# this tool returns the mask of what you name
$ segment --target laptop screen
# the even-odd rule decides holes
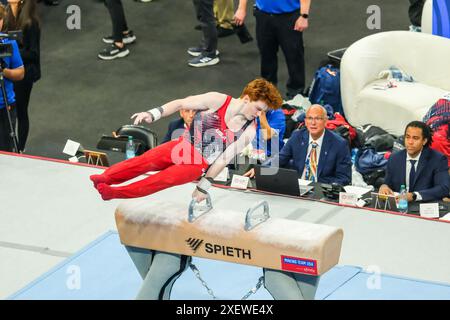
[[[300,196],[300,189],[298,179],[298,174],[296,170],[280,168],[271,167],[255,166],[255,175],[256,189],[263,191],[288,195],[296,196]]]

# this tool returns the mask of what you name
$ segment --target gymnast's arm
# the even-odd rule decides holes
[[[131,119],[134,119],[134,124],[136,125],[144,121],[148,123],[151,123],[156,121],[163,117],[165,117],[177,112],[181,109],[195,110],[202,111],[206,110],[217,111],[225,102],[228,95],[216,92],[209,92],[204,94],[189,96],[183,99],[177,99],[167,103],[159,107],[151,109],[145,112],[136,113],[131,116]]]
[[[206,194],[211,185],[211,181],[233,160],[234,156],[240,153],[246,146],[252,142],[256,134],[256,122],[253,122],[242,134],[237,141],[230,144],[225,150],[214,162],[210,167],[203,178],[200,181],[197,187],[192,196],[192,197],[197,199],[198,203],[206,198]]]

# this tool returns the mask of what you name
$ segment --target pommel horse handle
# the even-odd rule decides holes
[[[249,231],[258,225],[264,222],[269,219],[270,215],[269,214],[269,207],[267,201],[260,201],[254,206],[248,209],[246,214],[245,221],[245,225],[244,227],[245,231]],[[252,225],[253,215],[253,214],[258,208],[262,207],[263,205],[263,216],[258,219],[256,224]]]
[[[202,211],[200,208],[197,213],[196,211],[195,213],[196,206],[195,206],[197,203],[196,199],[192,199],[189,206],[188,213],[188,221],[191,223],[195,221],[196,219],[210,211],[213,207],[212,206],[211,198],[209,193],[206,193],[207,198],[206,199],[206,209],[204,206]]]

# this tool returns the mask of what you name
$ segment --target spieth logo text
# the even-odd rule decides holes
[[[227,246],[205,242],[203,250],[207,253],[211,254],[228,256],[229,257],[234,257],[251,260],[251,250],[246,249]],[[204,241],[201,239],[191,238],[187,238],[189,239],[185,240],[188,245],[194,253],[200,248]]]

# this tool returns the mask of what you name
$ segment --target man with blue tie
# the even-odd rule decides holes
[[[327,121],[327,111],[322,105],[314,104],[307,109],[305,120],[306,129],[296,130],[281,151],[276,159],[271,161],[271,165],[277,165],[277,158],[279,167],[292,168],[296,169],[301,178],[315,182],[326,183],[336,183],[342,185],[349,185],[351,182],[351,162],[350,149],[347,141],[333,132],[325,128]],[[254,170],[252,169],[244,175],[254,177]]]
[[[438,201],[449,195],[450,181],[448,170],[447,158],[439,152],[429,148],[432,142],[432,136],[430,128],[424,123],[420,121],[413,121],[406,126],[404,138],[405,144],[405,150],[392,154],[388,162],[386,171],[385,182],[379,189],[379,194],[392,194],[400,191],[400,186],[405,184],[407,192],[408,201],[421,201],[425,202]]]

